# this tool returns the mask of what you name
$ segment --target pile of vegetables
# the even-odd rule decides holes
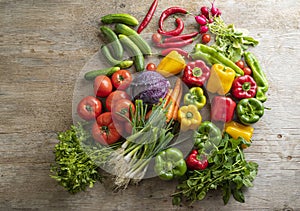
[[[101,169],[107,171],[113,179],[115,189],[125,188],[131,183],[138,183],[144,178],[156,176],[163,180],[178,180],[178,186],[172,196],[175,205],[185,202],[191,203],[204,199],[210,189],[221,189],[223,193],[223,200],[226,205],[231,195],[239,202],[245,202],[243,192],[244,188],[252,187],[258,170],[258,163],[246,160],[244,150],[251,145],[255,124],[263,117],[265,108],[263,104],[267,100],[268,80],[257,59],[247,48],[257,46],[258,41],[251,37],[245,35],[234,28],[233,24],[227,25],[221,17],[221,11],[212,3],[211,8],[204,6],[200,8],[199,14],[194,15],[185,9],[177,6],[166,8],[159,17],[157,31],[153,33],[150,43],[140,35],[152,19],[159,2],[154,0],[141,23],[130,14],[109,14],[102,17],[100,31],[105,44],[101,46],[101,52],[107,63],[105,68],[86,72],[83,79],[93,83],[94,95],[84,97],[77,105],[77,115],[83,120],[69,130],[59,133],[58,142],[54,149],[55,162],[51,167],[52,177],[70,193],[76,193],[94,185],[97,180],[104,182]],[[190,32],[184,34],[184,19],[194,17],[199,30]],[[168,31],[164,22],[169,17],[177,14],[175,21],[176,28]],[[159,62],[153,60],[153,49],[160,51]],[[194,44],[193,50],[189,53],[184,46]],[[189,146],[188,153],[181,146]]]

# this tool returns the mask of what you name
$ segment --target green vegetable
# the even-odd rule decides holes
[[[142,71],[145,69],[145,65],[144,58],[143,54],[135,43],[125,35],[121,34],[119,34],[119,37],[121,42],[124,46],[125,48],[129,50],[129,52],[133,58],[134,60],[134,65],[136,69],[137,72]]]
[[[194,144],[198,149],[200,151],[206,154],[209,154],[219,145],[222,138],[222,134],[220,129],[213,123],[209,121],[205,121],[201,123],[201,124],[194,132],[194,137],[193,137],[195,142]]]
[[[150,46],[135,30],[124,24],[117,24],[116,23],[115,28],[116,33],[121,34],[123,34],[129,37],[135,45],[137,45],[141,52],[146,55],[150,55],[152,51]]]
[[[111,46],[112,50],[112,55],[114,55],[117,60],[122,59],[124,50],[118,38],[118,37],[112,29],[106,26],[102,26],[101,25],[100,30],[106,39],[109,45]]]
[[[131,15],[126,13],[120,13],[116,14],[109,14],[102,17],[101,18],[101,22],[106,24],[117,23],[122,23],[133,26],[137,26],[139,23],[137,19]]]
[[[172,180],[172,179],[180,177],[184,175],[187,169],[187,168],[182,152],[177,148],[168,148],[157,155],[155,159],[155,164],[154,169],[156,173],[161,179],[166,180]]]
[[[201,87],[193,87],[191,88],[190,88],[189,92],[184,95],[184,104],[187,105],[193,104],[194,105],[200,110],[201,109],[205,106],[206,102],[206,96],[205,96]]]
[[[256,46],[259,42],[253,38],[248,36],[245,36],[243,33],[236,30],[233,24],[227,25],[224,23],[223,19],[219,16],[220,17],[215,17],[213,22],[209,25],[209,29],[211,33],[216,35],[215,42],[212,46],[214,48],[218,51],[222,53],[233,62],[236,62],[241,59],[241,57],[246,49],[250,46]]]
[[[87,80],[92,80],[97,77],[97,76],[102,75],[110,76],[117,71],[120,70],[120,67],[108,67],[110,68],[106,68],[98,70],[93,70],[86,73],[85,72],[84,78]]]
[[[240,100],[239,103],[238,102],[236,109],[239,120],[245,125],[249,125],[258,122],[261,117],[263,116],[264,112],[264,106],[262,102],[255,98],[247,98]]]
[[[125,60],[121,61],[114,59],[110,53],[109,49],[106,45],[102,45],[104,46],[101,46],[101,50],[102,54],[107,60],[109,64],[114,66],[119,67],[122,69],[126,69],[132,66],[133,65],[133,61],[131,60]]]
[[[65,189],[71,193],[76,193],[84,190],[88,187],[93,187],[94,183],[99,180],[101,181],[102,177],[98,172],[98,167],[94,161],[90,158],[82,146],[83,142],[85,142],[89,137],[89,135],[80,124],[77,126],[73,125],[70,129],[65,131],[58,134],[58,138],[59,142],[55,146],[54,152],[55,156],[55,164],[51,165],[51,173],[54,174],[50,176],[58,181]]]
[[[166,118],[167,106],[165,109],[162,104],[153,106],[151,114],[146,121],[147,104],[144,104],[142,100],[135,100],[135,111],[132,115],[132,120],[129,120],[132,126],[132,134],[126,138],[126,141],[122,144],[121,149],[116,156],[116,159],[112,159],[116,172],[116,177],[115,181],[116,189],[127,186],[132,178],[136,182],[140,181],[144,176],[151,160],[160,152],[166,149],[167,145],[171,142],[174,136],[170,131],[171,122],[166,125]],[[123,160],[126,162],[119,162]]]
[[[229,201],[231,195],[233,195],[236,200],[243,203],[245,201],[242,189],[253,186],[253,181],[257,174],[258,168],[258,164],[254,162],[247,162],[244,154],[240,146],[247,142],[241,138],[235,139],[231,138],[226,132],[221,142],[213,152],[210,158],[208,159],[209,165],[206,169],[201,171],[197,170],[187,172],[186,176],[177,187],[178,191],[172,195],[175,197],[174,201],[178,203],[179,199],[186,199],[192,203],[198,200],[203,200],[209,190],[220,188],[223,190],[223,200],[225,204]]]
[[[245,52],[244,55],[245,60],[247,64],[251,69],[252,71],[253,77],[257,85],[257,87],[256,98],[262,102],[265,102],[267,99],[266,92],[267,92],[269,87],[268,82],[268,81],[265,74],[262,69],[258,60],[254,55],[253,53],[249,52]]]
[[[243,70],[238,67],[235,63],[226,57],[223,53],[219,52],[214,48],[203,44],[196,44],[191,55],[191,56],[194,60],[201,59],[202,59],[211,64],[221,64],[232,69],[236,72],[236,76],[244,75],[244,74]]]

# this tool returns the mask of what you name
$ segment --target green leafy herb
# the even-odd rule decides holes
[[[83,147],[88,147],[83,144],[89,139],[89,135],[83,128],[81,124],[76,125],[72,125],[70,129],[65,131],[58,134],[58,138],[59,142],[55,146],[54,152],[55,156],[55,164],[51,165],[51,169],[50,169],[53,174],[51,177],[58,181],[65,189],[71,193],[76,193],[84,190],[88,187],[92,187],[97,180],[101,181],[102,177],[98,172],[98,167],[94,161],[88,156],[87,152]]]
[[[226,132],[220,144],[216,149],[212,151],[209,160],[209,165],[205,170],[201,171],[196,170],[188,172],[185,179],[177,186],[178,191],[172,195],[176,198],[177,205],[178,203],[178,197],[184,198],[192,203],[198,200],[203,200],[209,190],[220,188],[223,190],[223,200],[225,204],[229,201],[231,195],[233,195],[236,200],[240,202],[245,202],[244,196],[242,191],[244,187],[253,187],[252,181],[256,178],[258,168],[258,164],[254,162],[247,162],[240,146],[246,142],[245,140],[241,138],[235,139],[231,138]]]
[[[221,52],[228,58],[234,62],[236,62],[241,59],[241,57],[243,54],[245,50],[247,50],[248,46],[256,46],[259,42],[253,38],[249,36],[245,36],[241,31],[236,30],[233,24],[227,25],[226,25],[221,17],[216,17],[213,22],[214,23],[209,24],[209,28],[211,33],[215,35],[216,35],[215,42],[212,46],[213,47],[220,52]]]

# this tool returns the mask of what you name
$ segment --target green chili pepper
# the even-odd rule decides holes
[[[187,105],[194,104],[199,110],[203,108],[205,106],[206,102],[206,97],[203,93],[203,91],[201,87],[194,87],[190,89],[189,92],[184,95],[184,104]]]
[[[265,95],[268,90],[269,86],[268,83],[266,76],[261,67],[256,57],[250,52],[245,52],[244,55],[245,60],[247,64],[251,69],[252,71],[253,77],[257,85],[257,87],[256,98],[262,102],[264,102],[267,100],[267,96]]]
[[[203,59],[207,62],[211,64],[221,64],[232,69],[236,72],[236,76],[240,76],[245,74],[244,73],[243,70],[238,67],[234,62],[227,58],[226,57],[225,55],[219,52],[215,49],[209,46],[202,44],[196,44],[192,53],[191,56],[194,60],[199,59]]]
[[[222,134],[220,129],[213,123],[209,121],[205,121],[201,123],[201,124],[198,128],[194,133],[194,145],[200,150],[201,150],[207,154],[211,152],[215,147],[216,146],[218,146],[222,138]]]
[[[238,102],[236,109],[237,109],[237,114],[239,119],[243,124],[248,125],[252,124],[256,122],[262,117],[264,113],[264,109],[265,109],[262,102],[255,98],[245,98]]]
[[[184,175],[187,169],[187,167],[182,153],[179,149],[175,148],[169,148],[161,152],[156,156],[155,161],[154,169],[156,173],[161,179],[166,180],[170,180]]]

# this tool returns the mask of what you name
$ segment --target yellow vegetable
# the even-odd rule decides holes
[[[246,141],[251,142],[251,140],[254,130],[254,128],[250,126],[246,126],[241,124],[234,121],[232,121],[225,124],[225,132],[229,134],[232,138],[236,139],[239,137],[241,137],[245,139]],[[246,145],[243,144],[242,147],[245,148],[246,148]]]
[[[214,64],[211,68],[211,73],[207,83],[207,90],[212,93],[217,93],[221,95],[224,95],[230,91],[232,84],[235,78],[235,74],[236,74],[234,70],[228,67],[226,67],[220,64]]]
[[[176,51],[172,51],[164,57],[160,62],[157,67],[156,71],[166,77],[172,76],[177,74],[181,72],[185,67],[186,65],[185,61],[182,55],[181,55]]]
[[[197,129],[201,123],[202,119],[201,115],[198,110],[196,106],[192,104],[189,105],[180,107],[178,111],[178,120],[181,124],[181,129],[182,131],[186,131],[190,129],[193,130]]]

